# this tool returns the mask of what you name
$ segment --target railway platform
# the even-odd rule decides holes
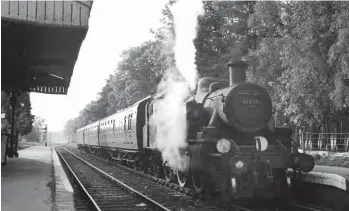
[[[313,170],[314,174],[320,179],[318,180],[322,180],[321,182],[328,185],[334,186],[343,190],[349,192],[349,168],[342,167],[330,166],[316,165]]]
[[[332,166],[317,165],[316,164],[314,168],[311,172],[300,175],[303,181],[322,185],[335,187],[347,192],[349,192],[349,168]],[[293,170],[289,168],[289,176],[293,175]]]
[[[8,164],[1,167],[1,210],[8,211],[12,211],[25,210],[29,211],[62,210],[75,210],[74,205],[73,190],[66,176],[54,149],[50,147],[40,146],[33,146],[19,151],[19,158],[8,159]]]

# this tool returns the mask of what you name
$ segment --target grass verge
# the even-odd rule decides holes
[[[336,152],[318,151],[309,151],[311,152],[306,152],[314,157],[316,165],[323,165],[332,166],[345,167],[349,168],[349,152]]]

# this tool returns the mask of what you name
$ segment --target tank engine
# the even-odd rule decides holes
[[[229,83],[212,78],[204,78],[199,81],[197,92],[193,100],[187,103],[189,130],[189,153],[191,157],[191,172],[193,185],[198,192],[211,180],[213,184],[234,198],[241,198],[257,196],[269,197],[273,198],[277,196],[287,195],[288,191],[287,179],[285,171],[289,168],[295,168],[304,171],[311,171],[315,165],[311,156],[296,154],[291,154],[290,149],[280,140],[281,135],[268,126],[272,116],[272,104],[270,96],[265,89],[256,84],[246,82],[246,63],[240,61],[229,64]],[[197,117],[202,116],[200,120],[195,119],[194,110],[197,114]]]

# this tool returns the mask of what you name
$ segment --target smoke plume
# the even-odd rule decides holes
[[[197,81],[197,71],[195,63],[195,56],[196,50],[193,41],[196,37],[198,21],[198,16],[203,15],[204,11],[202,0],[180,0],[174,4],[171,10],[174,17],[175,31],[175,40],[171,50],[174,54],[174,61],[168,61],[170,67],[166,72],[163,79],[159,85],[157,90],[158,94],[165,93],[163,98],[157,101],[155,108],[155,112],[152,118],[151,122],[156,128],[156,138],[155,145],[162,153],[163,159],[174,169],[183,171],[188,169],[189,164],[187,156],[184,156],[183,151],[188,145],[186,141],[187,135],[187,126],[185,101],[189,96],[191,91],[195,89]],[[171,45],[171,37],[168,37],[167,45]],[[164,49],[165,53],[169,53],[165,45]],[[175,68],[173,65],[175,62]]]

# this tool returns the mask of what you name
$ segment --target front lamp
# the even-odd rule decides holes
[[[244,167],[244,163],[241,161],[239,161],[235,163],[236,170],[237,169],[242,169]]]
[[[231,144],[229,140],[225,139],[221,139],[217,142],[216,147],[218,151],[218,152],[223,153],[227,153],[229,152],[231,148]]]
[[[254,137],[254,138],[256,150],[260,152],[265,151],[268,147],[268,141],[265,137],[261,136],[258,136]]]

